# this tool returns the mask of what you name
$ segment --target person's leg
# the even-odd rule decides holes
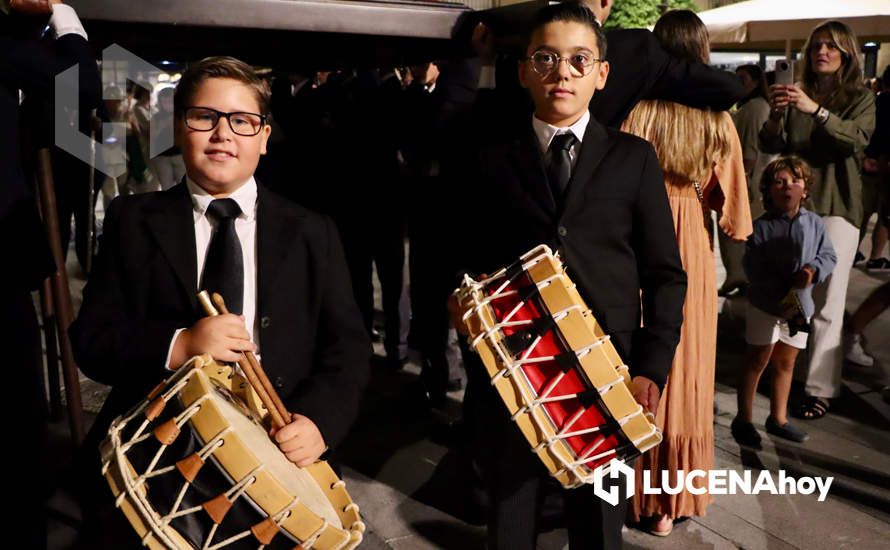
[[[872,246],[870,256],[870,260],[878,260],[882,258],[888,243],[888,231],[890,231],[888,227],[888,218],[890,218],[890,205],[888,205],[888,199],[884,197],[877,211],[878,216],[876,222],[872,235]]]
[[[372,277],[372,257],[368,241],[365,237],[361,227],[357,227],[351,223],[338,223],[338,227],[342,239],[344,254],[350,274],[355,299],[363,318],[367,333],[371,335],[373,326],[374,300]]]
[[[745,251],[745,247],[744,243],[735,242],[731,238],[721,231],[717,231],[722,261],[726,271],[726,278],[723,284],[718,291],[718,295],[725,296],[731,294],[735,291],[741,289],[748,283],[742,265],[742,261]]]
[[[884,311],[890,307],[890,282],[886,282],[874,290],[862,303],[853,314],[850,318],[847,326],[850,332],[856,334],[861,334],[869,323]]]
[[[738,410],[737,417],[741,422],[752,423],[753,403],[759,381],[769,361],[774,348],[774,344],[762,345],[753,345],[749,344],[744,365],[740,373],[737,394],[737,402]]]
[[[779,337],[778,318],[748,303],[746,311],[745,339],[748,345],[744,365],[739,374],[739,380],[737,390],[737,421],[750,424],[752,420],[753,401],[760,378],[767,365],[775,343]]]
[[[879,207],[880,195],[879,190],[880,178],[877,174],[862,173],[862,187],[861,194],[862,198],[863,214],[862,222],[860,227],[856,253],[859,253],[859,248],[867,233],[871,216],[877,211]]]
[[[386,355],[388,360],[398,364],[406,355],[406,344],[401,340],[402,334],[401,302],[404,279],[405,249],[403,232],[394,227],[387,234],[379,236],[381,242],[375,243],[377,251],[374,256],[375,263],[381,287],[382,306],[384,315],[384,330],[385,334],[384,345]]]
[[[845,360],[860,366],[869,367],[874,366],[874,358],[865,351],[862,333],[870,322],[890,306],[890,281],[875,289],[860,305],[850,318],[845,326]]]
[[[787,409],[790,392],[794,366],[799,350],[783,342],[776,342],[770,360],[773,368],[771,398],[771,415],[778,425],[783,427],[787,422]]]
[[[826,233],[833,245],[837,255],[837,263],[832,273],[825,282],[815,287],[813,295],[817,310],[812,320],[812,331],[810,335],[809,360],[809,367],[806,383],[806,394],[812,397],[830,398],[839,397],[841,389],[841,370],[843,355],[843,348],[841,344],[843,320],[849,277],[857,245],[858,229],[842,217],[824,217]]]
[[[566,522],[568,533],[570,550],[586,550],[591,548],[617,550],[622,549],[622,528],[626,514],[627,503],[623,491],[627,485],[624,474],[615,479],[607,475],[603,477],[603,490],[608,491],[613,487],[618,489],[620,497],[617,505],[613,506],[595,495],[591,486],[587,485],[574,489],[564,491]]]
[[[499,486],[495,491],[490,491],[490,504],[488,530],[488,549],[493,550],[535,550],[540,478],[534,477],[503,486]]]

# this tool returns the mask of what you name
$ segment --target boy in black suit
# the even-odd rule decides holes
[[[471,188],[461,205],[478,204],[482,209],[461,216],[474,222],[471,252],[459,263],[476,271],[489,273],[516,260],[521,254],[544,242],[558,247],[580,294],[610,335],[620,355],[630,367],[634,396],[643,407],[654,412],[668,373],[679,336],[686,285],[661,171],[652,147],[643,140],[607,128],[591,117],[588,106],[595,92],[604,88],[611,68],[605,60],[606,40],[592,13],[582,5],[567,2],[542,9],[532,26],[525,57],[519,65],[519,80],[532,96],[536,112],[520,129],[484,138],[478,149]],[[511,421],[477,357],[468,366],[471,387],[467,391],[466,412],[490,498],[489,540],[490,548],[534,549],[541,484],[548,473]],[[625,502],[613,507],[593,495],[590,485],[564,492],[570,548],[620,548]]]
[[[85,289],[83,306],[70,332],[78,364],[89,377],[113,387],[84,445],[95,467],[96,449],[113,418],[146,397],[148,391],[195,355],[207,352],[220,361],[235,361],[243,350],[257,351],[269,377],[292,416],[289,424],[274,434],[280,448],[297,466],[309,465],[342,440],[355,417],[368,374],[369,341],[353,298],[339,237],[331,221],[271,193],[252,177],[271,131],[267,118],[270,98],[267,85],[242,61],[225,57],[205,59],[189,67],[181,79],[174,98],[175,134],[187,168],[186,180],[166,191],[118,198],[109,206],[95,272]],[[205,318],[195,296],[198,288],[222,293],[232,314]]]

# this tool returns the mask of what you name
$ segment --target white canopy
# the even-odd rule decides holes
[[[712,49],[758,49],[800,47],[813,28],[823,21],[831,19],[841,20],[853,29],[862,44],[866,41],[890,41],[890,0],[749,0],[701,12],[699,16],[708,28]]]

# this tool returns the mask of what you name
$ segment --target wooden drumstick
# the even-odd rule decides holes
[[[273,426],[279,429],[285,426],[290,417],[286,413],[282,414],[260,381],[252,365],[247,358],[246,354],[242,353],[242,357],[237,362],[250,384],[255,390],[260,400],[269,412]],[[198,299],[208,316],[215,316],[220,315],[220,311],[227,314],[221,296],[219,301],[223,307],[219,308],[215,307],[206,291],[201,291],[198,295]]]
[[[278,393],[267,376],[259,361],[254,353],[247,350],[244,354],[248,361],[261,385],[263,387],[281,416],[287,421],[290,416]],[[217,293],[213,293],[211,297],[213,303],[220,312],[224,314],[228,313],[223,297]]]

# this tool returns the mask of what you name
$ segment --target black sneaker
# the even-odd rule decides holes
[[[881,257],[882,258],[871,259],[866,262],[866,270],[869,272],[885,272],[890,271],[890,259],[885,258]]]
[[[867,258],[861,252],[857,250],[854,260],[853,264],[854,266],[864,261]]]
[[[783,425],[780,426],[770,415],[765,422],[765,427],[768,433],[780,437],[800,443],[804,442],[809,439],[809,434],[791,423],[787,422]]]
[[[761,449],[761,436],[753,424],[749,422],[745,422],[736,417],[731,424],[731,432],[734,439],[740,444],[759,450]]]

